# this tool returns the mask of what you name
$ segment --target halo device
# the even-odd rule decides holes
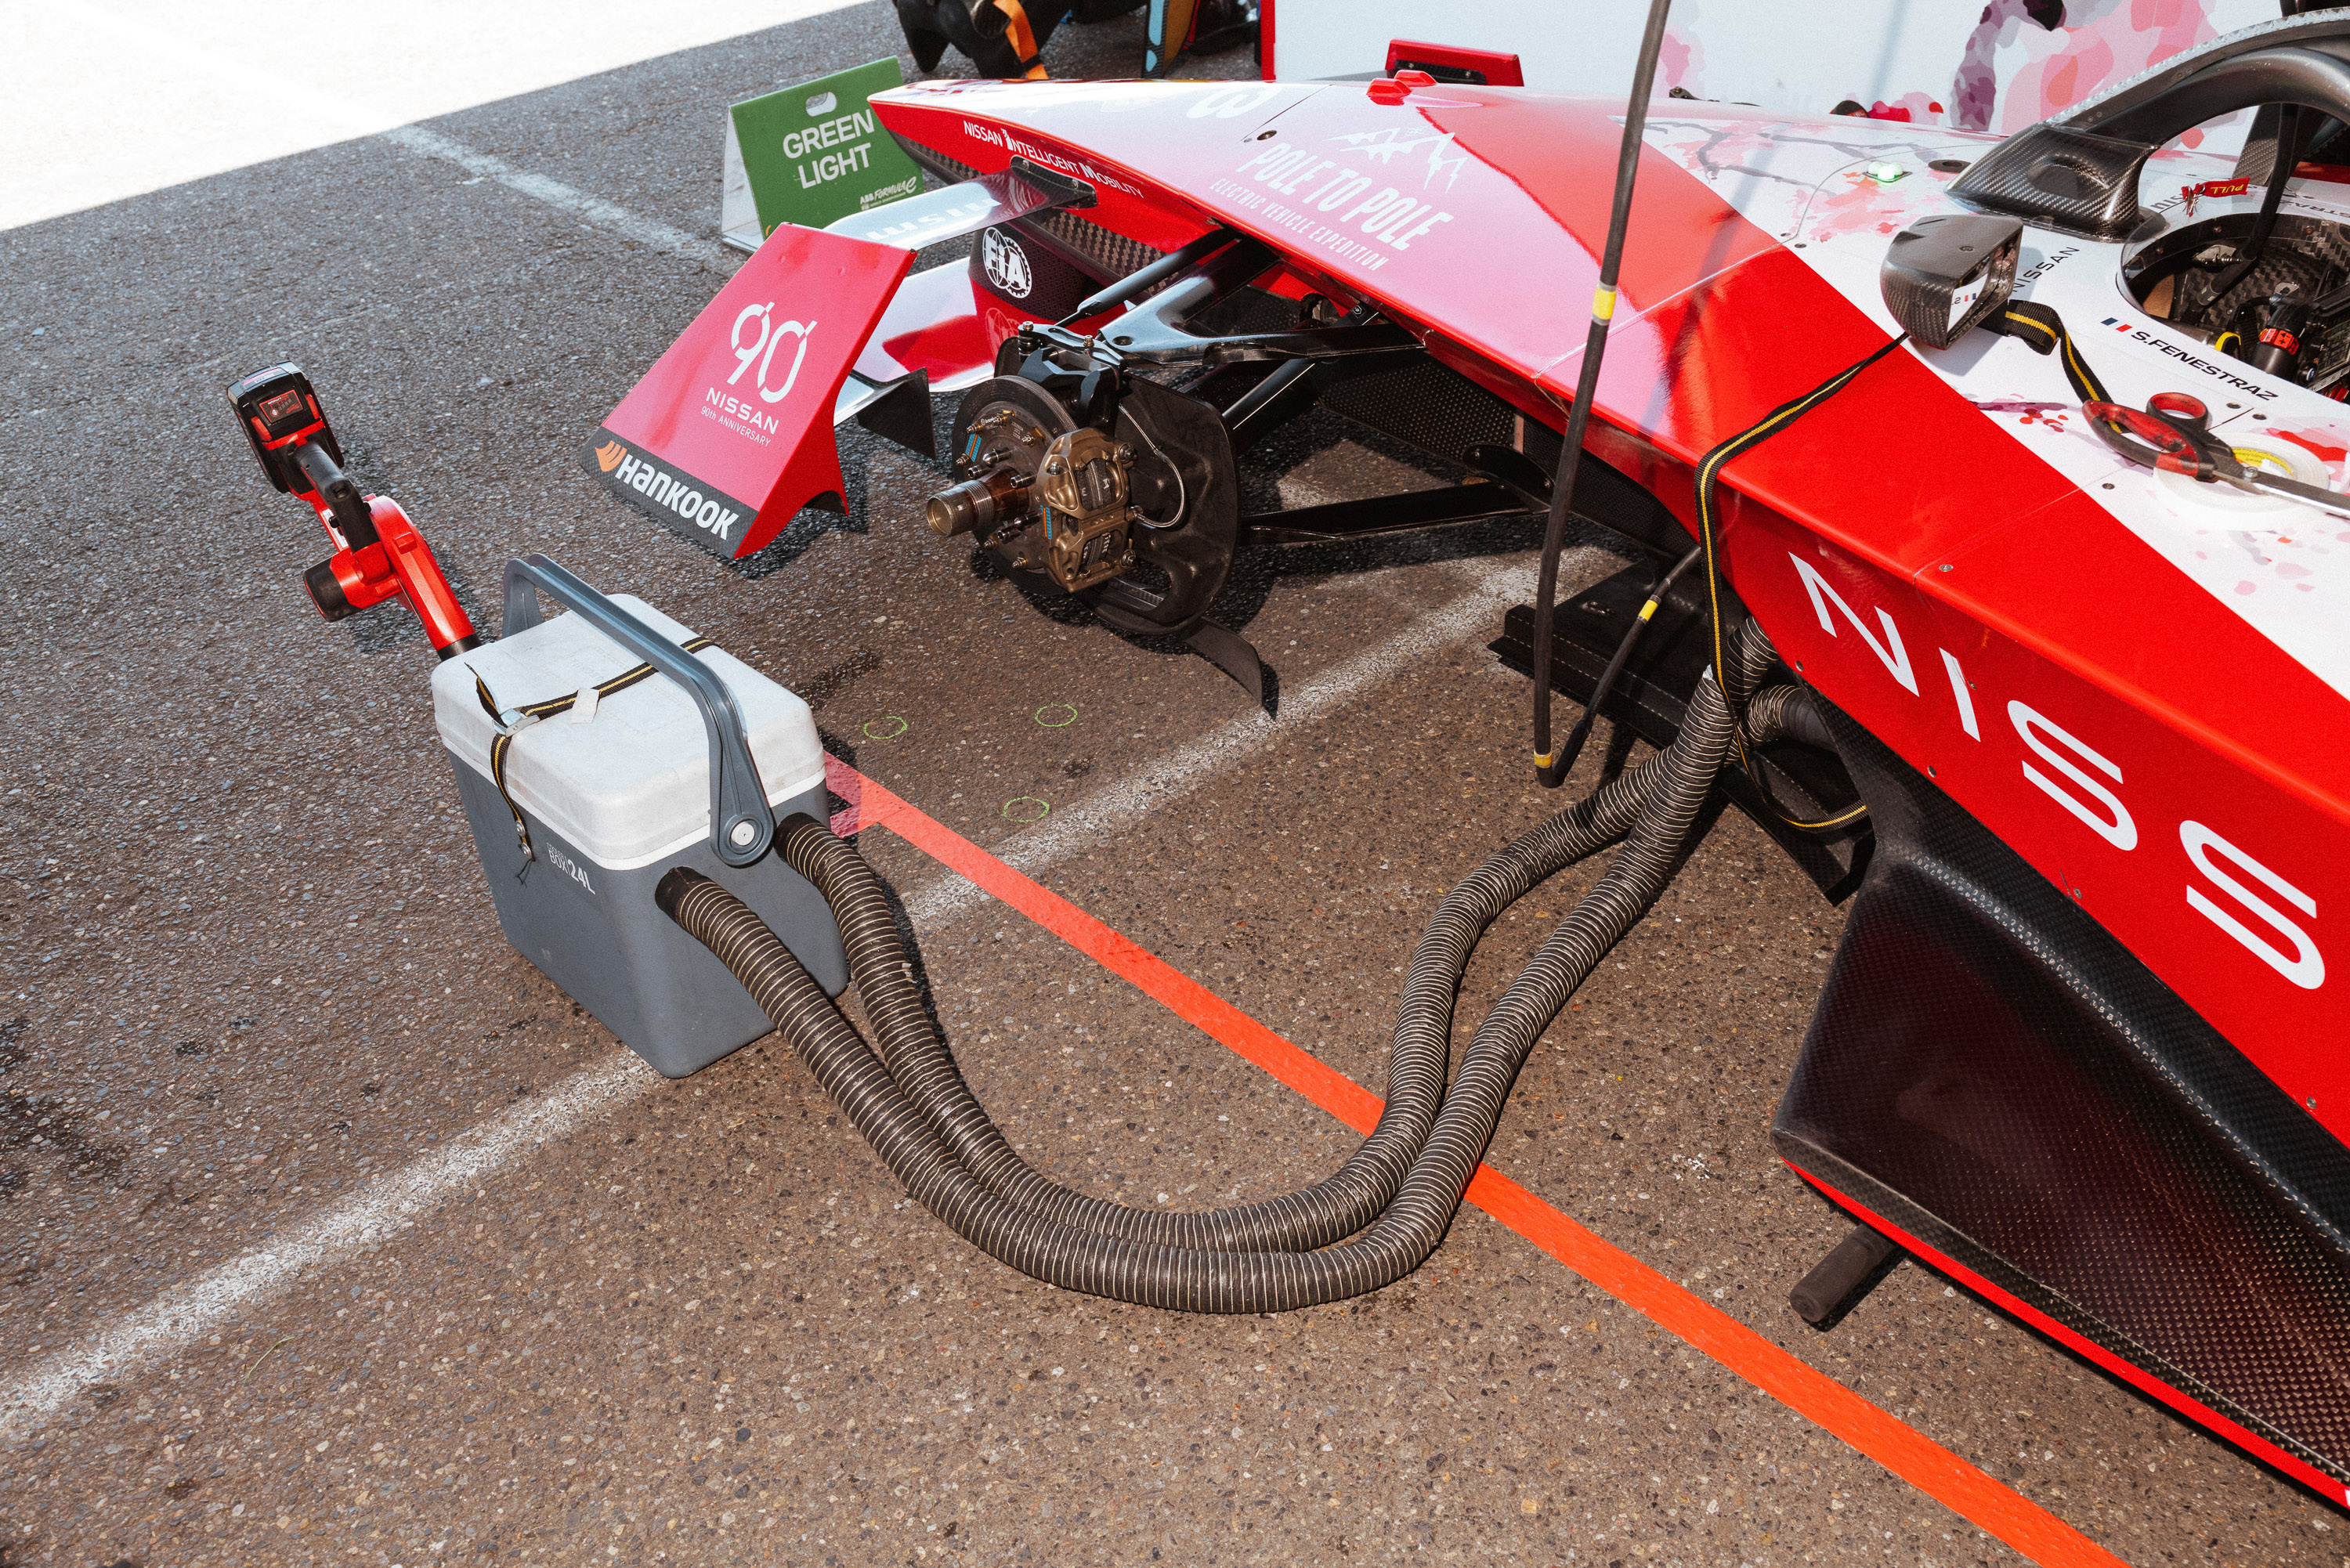
[[[230,386],[226,395],[256,459],[276,488],[312,504],[336,548],[333,554],[305,572],[305,587],[323,617],[331,622],[396,597],[418,616],[435,651],[444,660],[481,643],[424,538],[397,504],[386,497],[364,494],[342,469],[343,453],[312,385],[301,367],[286,362],[249,375]]]

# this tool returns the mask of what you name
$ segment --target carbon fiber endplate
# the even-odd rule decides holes
[[[2193,1419],[2199,1404],[2282,1453],[2339,1480],[2350,1469],[2350,1153],[2088,916],[1944,794],[1830,704],[1819,702],[1876,822],[1877,846],[1772,1132],[1789,1163],[2106,1355],[2128,1364]]]

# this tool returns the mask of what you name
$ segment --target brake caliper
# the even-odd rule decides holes
[[[1132,450],[1088,425],[1056,437],[1045,450],[1035,491],[1042,514],[1042,557],[1045,571],[1061,588],[1075,593],[1124,573],[1134,563],[1129,531],[1134,514],[1129,500]],[[1033,527],[1023,535],[1024,548],[1035,549]]]

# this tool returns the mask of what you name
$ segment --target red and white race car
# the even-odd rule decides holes
[[[1586,700],[1647,595],[1661,605],[1603,707],[1654,742],[1672,741],[1717,650],[1711,630],[1752,617],[1818,714],[1722,777],[1833,897],[1856,900],[1773,1129],[1783,1157],[1868,1227],[2200,1423],[2338,1501],[2350,1476],[2350,954],[2333,933],[2350,904],[2350,187],[2325,144],[2350,121],[2350,16],[2337,11],[2232,34],[2011,138],[1658,99],[1649,118],[1574,508],[1654,558],[1555,613],[1549,680]],[[817,232],[780,230],[586,444],[585,462],[635,507],[726,557],[758,551],[806,504],[839,504],[836,418],[931,445],[931,393],[962,393],[932,522],[1132,633],[1179,633],[1247,681],[1256,658],[1212,613],[1236,553],[1548,509],[1615,192],[1623,103],[1404,76],[1365,83],[929,82],[882,95],[878,114],[944,188]],[[1467,475],[1461,484],[1348,504],[1243,516],[1236,456],[1317,403],[1369,423]],[[1826,400],[1722,462],[1702,518],[1699,478],[1708,453],[1910,333]],[[2241,163],[2169,150],[2181,131],[2245,108],[2262,112]],[[975,234],[970,263],[908,276],[915,248]],[[1532,607],[1513,613],[1497,649],[1532,674]],[[1711,567],[1657,591],[1662,568],[1704,545]]]

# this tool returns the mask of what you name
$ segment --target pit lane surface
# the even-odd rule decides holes
[[[1227,603],[1280,675],[1282,718],[1264,722],[1212,667],[1041,613],[920,526],[930,469],[854,431],[846,456],[861,524],[811,516],[749,573],[733,573],[615,505],[576,470],[575,444],[718,286],[715,270],[442,158],[366,138],[0,234],[0,556],[10,721],[0,732],[1,1021],[0,1355],[0,1535],[8,1563],[874,1562],[2000,1562],[2006,1549],[1472,1210],[1417,1276],[1364,1301],[1278,1318],[1179,1318],[1046,1290],[973,1252],[914,1205],[772,1038],[681,1084],[659,1082],[503,944],[431,725],[421,637],[389,610],[324,627],[299,592],[318,534],[255,472],[217,396],[238,373],[289,357],[311,369],[360,476],[406,504],[481,613],[504,557],[539,548],[603,587],[636,591],[810,697],[834,753],[1359,1083],[1378,1087],[1400,967],[1442,887],[1561,803],[1523,782],[1523,683],[1483,652],[1532,543],[1511,530],[1262,563]],[[2340,1516],[1908,1265],[1829,1335],[1795,1320],[1783,1291],[1844,1230],[1769,1154],[1763,1132],[1841,922],[1752,827],[1731,815],[1531,1061],[1491,1164],[2134,1563],[2334,1563]],[[1355,1135],[1050,935],[878,831],[863,846],[907,903],[937,1009],[980,1095],[1048,1171],[1128,1201],[1204,1204],[1269,1196],[1327,1171]],[[895,48],[888,11],[865,5],[433,120],[435,135],[695,237],[715,230],[719,105]],[[204,1297],[193,1341],[58,1386],[53,1371],[229,1265],[256,1278],[286,1259],[281,1288]],[[1588,878],[1571,875],[1500,924],[1469,975],[1461,1016],[1477,1019]],[[1293,500],[1376,485],[1393,455],[1331,424],[1286,445]],[[1131,68],[1133,19],[1056,37],[1057,74]],[[1570,561],[1575,583],[1615,568],[1596,537]]]

